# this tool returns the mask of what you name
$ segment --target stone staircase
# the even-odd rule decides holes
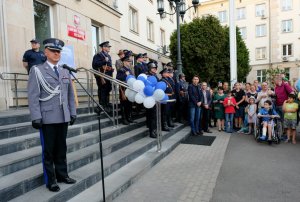
[[[82,106],[77,109],[78,117],[75,124],[69,127],[67,139],[68,150],[67,155],[69,175],[77,180],[77,183],[72,185],[63,184],[59,184],[61,190],[57,193],[51,192],[44,186],[41,159],[41,149],[38,130],[32,129],[28,110],[14,110],[7,112],[0,112],[0,201],[60,201],[102,201],[101,173],[99,146],[98,122],[95,114],[89,113],[88,107]],[[163,147],[161,152],[156,152],[156,148],[157,140],[149,138],[148,130],[145,126],[145,119],[144,114],[136,118],[136,123],[127,126],[121,125],[114,127],[111,121],[103,115],[101,115],[101,121],[104,163],[104,171],[106,190],[106,201],[112,200],[120,194],[144,173],[170,152],[179,144],[181,140],[186,138],[190,130],[179,123],[172,131],[163,134]],[[87,199],[88,196],[94,197]]]

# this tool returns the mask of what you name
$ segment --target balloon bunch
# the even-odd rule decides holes
[[[168,96],[163,92],[166,90],[166,86],[165,82],[159,81],[161,82],[158,82],[156,77],[154,76],[149,76],[148,78],[146,74],[140,74],[137,78],[137,80],[133,75],[129,75],[126,77],[126,81],[128,85],[128,86],[135,90],[135,91],[128,89],[125,90],[125,94],[129,101],[131,102],[135,102],[139,104],[143,104],[145,108],[152,108],[155,104],[156,101],[164,101],[168,100]]]

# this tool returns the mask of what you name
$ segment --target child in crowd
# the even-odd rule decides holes
[[[283,107],[284,117],[284,128],[286,129],[287,133],[287,138],[286,142],[290,142],[292,137],[292,143],[295,144],[296,144],[296,134],[297,118],[298,104],[294,102],[295,100],[295,95],[293,94],[289,94],[288,96],[288,100],[284,101]]]
[[[248,100],[249,103],[247,107],[247,110],[249,129],[247,134],[251,134],[254,130],[254,124],[256,121],[256,117],[257,105],[255,103],[255,97],[251,96]]]
[[[262,135],[260,138],[261,140],[265,140],[267,139],[266,134],[268,130],[268,143],[271,144],[272,144],[272,128],[274,124],[273,118],[278,117],[280,117],[274,109],[272,109],[272,104],[270,100],[266,100],[264,103],[264,108],[261,108],[257,116],[262,118],[262,122],[263,126]]]
[[[223,104],[225,108],[225,128],[226,132],[231,133],[233,132],[233,119],[235,112],[236,101],[234,97],[232,95],[232,90],[231,92],[229,91],[226,98],[224,100]]]

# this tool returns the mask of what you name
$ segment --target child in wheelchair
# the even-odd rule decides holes
[[[272,103],[270,100],[266,100],[264,103],[264,108],[261,108],[257,116],[260,120],[261,118],[260,122],[262,125],[262,135],[258,138],[261,140],[267,140],[269,144],[272,144],[272,136],[274,136],[275,135],[274,128],[275,121],[274,120],[275,118],[279,118],[279,116],[277,112],[272,108]],[[268,133],[268,138],[267,135],[267,131]]]

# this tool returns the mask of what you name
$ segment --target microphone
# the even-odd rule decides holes
[[[67,69],[67,70],[72,72],[77,73],[77,69],[76,71],[74,68],[67,66],[69,65],[64,64],[62,67],[65,69]]]

